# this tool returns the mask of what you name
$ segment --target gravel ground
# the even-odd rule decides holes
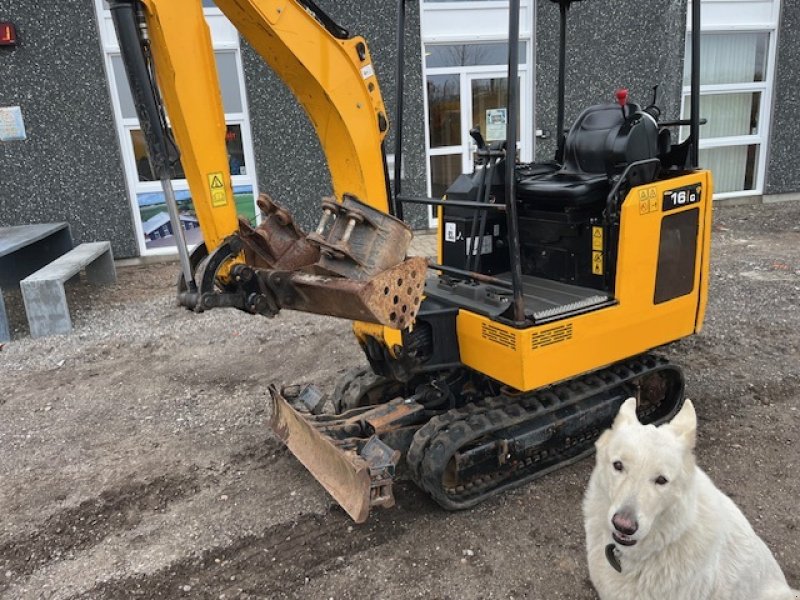
[[[266,384],[314,381],[330,388],[338,374],[364,362],[345,322],[287,312],[270,321],[223,309],[197,316],[172,305],[175,263],[120,269],[118,284],[110,287],[74,286],[68,290],[76,328],[71,336],[33,340],[26,336],[19,296],[6,299],[17,336],[0,351],[0,594],[5,598],[448,598],[593,599],[585,562],[580,503],[593,462],[588,459],[466,512],[445,513],[408,482],[397,484],[398,508],[375,512],[367,525],[354,526],[265,426]],[[710,304],[704,333],[663,351],[686,369],[688,394],[696,403],[700,419],[699,462],[739,505],[779,559],[790,582],[800,586],[800,537],[798,531],[800,396],[800,309],[800,203],[718,209],[715,219]]]

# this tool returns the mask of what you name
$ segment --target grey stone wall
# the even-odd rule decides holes
[[[644,106],[651,102],[653,85],[659,84],[659,104],[664,110],[662,118],[679,118],[686,27],[686,0],[615,0],[576,2],[568,11],[566,99],[565,127],[569,128],[581,111],[590,105],[613,102],[615,90],[624,87],[629,89],[630,100]],[[549,0],[538,0],[536,42],[538,68],[536,96],[536,128],[551,132],[549,140],[537,140],[536,160],[550,160],[555,153],[558,86],[559,7]]]
[[[800,3],[785,0],[782,4],[782,11],[778,34],[777,72],[774,87],[774,100],[766,178],[766,194],[774,194],[796,192],[800,191],[800,170],[797,166],[798,146],[797,142],[800,137],[800,74],[797,67],[800,62]]]
[[[93,4],[90,0],[59,2],[35,2],[28,0],[4,0],[0,6],[0,20],[11,20],[17,25],[20,42],[18,48],[0,48],[0,106],[21,105],[28,137],[26,141],[0,143],[0,225],[15,225],[39,222],[68,221],[76,242],[111,240],[115,257],[135,256],[138,250],[106,79]]]
[[[315,227],[319,219],[321,198],[332,193],[329,171],[316,134],[305,113],[285,86],[269,69],[251,47],[242,40],[242,50],[254,144],[259,188],[292,210],[298,222],[305,228]],[[368,42],[391,125],[386,144],[387,153],[393,153],[394,143],[393,127],[395,71],[395,3],[348,0],[318,0],[318,5],[351,34],[364,36]],[[403,193],[424,195],[426,191],[424,136],[424,112],[421,71],[419,3],[408,2],[405,72]],[[416,227],[427,227],[424,207],[406,207],[406,220]]]

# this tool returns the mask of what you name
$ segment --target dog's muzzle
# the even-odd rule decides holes
[[[614,531],[612,534],[612,538],[619,544],[625,546],[631,546],[635,545],[638,541],[627,535]]]

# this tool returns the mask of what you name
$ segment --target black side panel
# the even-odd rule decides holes
[[[662,220],[658,261],[654,299],[654,305],[691,293],[694,286],[699,220],[699,209],[693,209],[665,216]]]

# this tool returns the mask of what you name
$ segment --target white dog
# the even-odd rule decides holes
[[[790,589],[776,560],[733,501],[716,488],[707,475],[696,466],[693,451],[695,446],[696,416],[692,403],[688,400],[672,421],[660,427],[640,425],[636,413],[636,399],[631,397],[622,406],[610,430],[603,433],[596,443],[597,458],[584,501],[584,512],[589,571],[592,581],[602,600],[800,600],[800,593]]]

